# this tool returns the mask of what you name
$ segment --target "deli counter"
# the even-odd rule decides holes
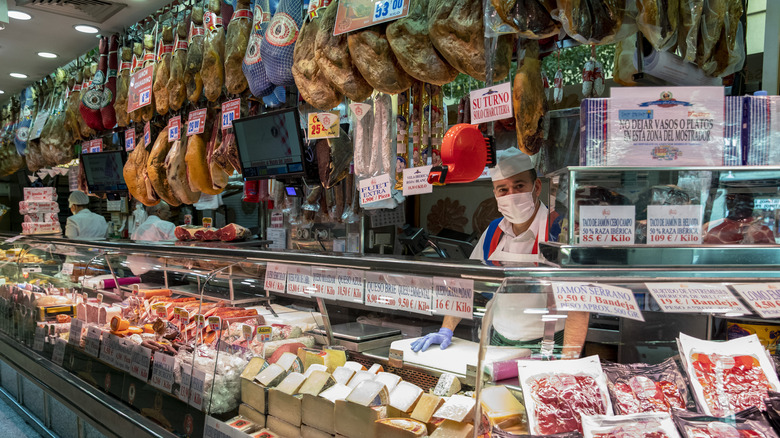
[[[365,425],[311,425],[297,388],[275,401],[270,394],[285,375],[354,366],[357,373],[384,373],[390,402],[382,415],[373,405],[372,415],[410,417],[413,407],[394,400],[391,389],[403,381],[429,394],[454,375],[459,389],[476,398],[473,422],[483,432],[502,427],[481,396],[492,387],[504,387],[521,403],[526,390],[517,360],[536,363],[556,358],[549,352],[490,346],[495,313],[501,312],[503,297],[513,294],[547,294],[547,305],[521,311],[547,322],[566,318],[565,310],[591,313],[582,357],[617,364],[662,364],[680,356],[682,335],[699,341],[732,339],[754,333],[773,358],[780,326],[772,324],[780,311],[780,301],[772,291],[780,282],[780,251],[768,245],[697,246],[660,249],[639,245],[632,247],[581,247],[560,243],[543,244],[542,252],[550,262],[492,267],[479,262],[366,255],[260,250],[226,244],[148,245],[113,241],[95,242],[31,236],[4,236],[0,317],[3,397],[30,411],[44,405],[40,426],[70,437],[48,407],[62,404],[76,415],[80,437],[88,427],[105,436],[209,436],[234,424],[237,413],[282,436],[322,436],[347,435]],[[438,330],[445,314],[462,318],[450,348],[414,353],[411,340]],[[527,401],[508,431],[528,433],[535,414]],[[285,373],[261,384],[260,373],[282,357],[295,359]],[[694,391],[690,391],[686,403],[694,406]],[[770,382],[778,380],[772,365]],[[552,340],[546,330],[542,344]],[[506,373],[507,362],[515,368]]]

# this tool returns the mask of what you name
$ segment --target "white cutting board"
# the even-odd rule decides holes
[[[466,375],[468,364],[476,367],[478,359],[479,343],[453,337],[452,344],[443,350],[437,345],[432,345],[425,351],[416,353],[412,351],[411,345],[417,338],[394,341],[391,345],[391,350],[402,351],[404,363],[423,366],[464,376]],[[489,346],[486,353],[485,363],[510,360],[530,356],[532,350],[511,347]]]

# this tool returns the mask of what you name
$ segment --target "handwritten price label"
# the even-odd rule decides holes
[[[311,140],[317,139],[334,138],[338,137],[339,133],[339,126],[338,121],[340,117],[340,112],[336,112],[332,113],[308,113],[307,138]],[[325,121],[330,122],[326,127]]]
[[[145,382],[149,380],[149,371],[151,359],[151,350],[140,345],[135,345],[133,348],[130,374]]]
[[[154,358],[151,383],[154,386],[171,393],[174,380],[174,370],[175,360],[173,357],[163,353],[154,353]]]
[[[135,147],[135,135],[136,137],[135,129],[129,129],[125,131],[125,148],[127,152],[132,151]]]
[[[187,136],[195,135],[203,133],[205,129],[205,125],[207,110],[205,109],[199,109],[189,113],[189,117],[187,127]]]
[[[175,116],[169,120],[168,131],[168,141],[171,142],[179,140],[181,136],[180,128],[181,124],[181,116]]]
[[[235,99],[229,101],[222,104],[222,118],[221,129],[225,130],[233,127],[233,120],[238,120],[240,117],[240,99]]]

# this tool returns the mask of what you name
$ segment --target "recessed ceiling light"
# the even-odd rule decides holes
[[[79,25],[75,25],[74,28],[76,30],[83,33],[93,34],[99,32],[99,29],[96,27],[88,25],[81,24]]]
[[[27,75],[19,73],[10,73],[10,76],[15,78],[24,79],[28,77]]]
[[[48,52],[38,52],[38,56],[45,58],[57,58],[58,56],[57,54]]]
[[[15,11],[11,10],[13,11],[8,11],[8,15],[10,19],[11,18],[19,20],[29,20],[33,17],[32,16],[24,12],[19,11]]]

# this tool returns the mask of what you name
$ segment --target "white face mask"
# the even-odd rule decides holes
[[[498,210],[510,223],[519,224],[526,222],[531,219],[535,211],[535,202],[531,192],[523,192],[521,193],[511,194],[503,196],[497,198]]]

